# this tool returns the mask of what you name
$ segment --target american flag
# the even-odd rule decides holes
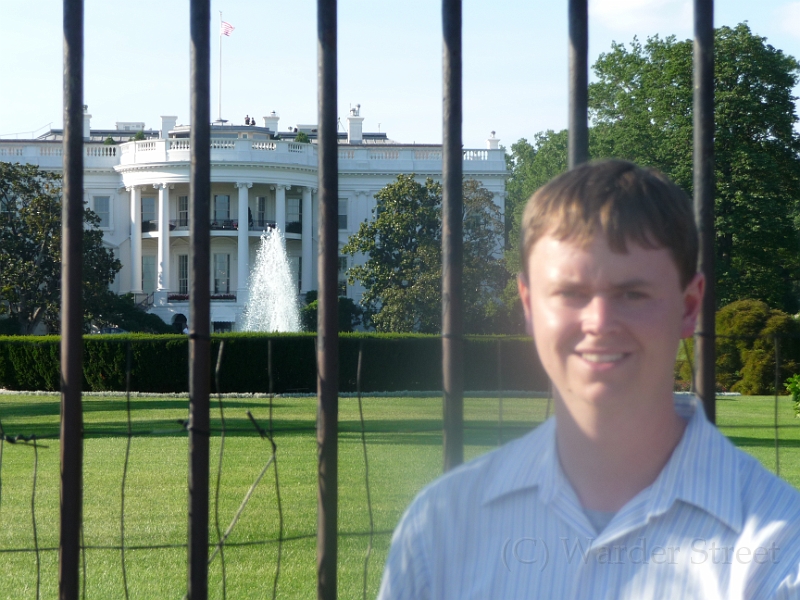
[[[223,21],[221,23],[220,31],[221,35],[230,36],[233,31],[235,28],[230,23]]]

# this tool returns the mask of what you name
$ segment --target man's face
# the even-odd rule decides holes
[[[612,252],[604,235],[598,236],[586,247],[546,235],[534,245],[527,264],[528,284],[520,280],[519,289],[529,331],[533,335],[540,358],[567,409],[576,418],[597,411],[610,414],[620,410],[645,410],[655,402],[671,402],[673,367],[680,338],[692,335],[703,292],[703,276],[697,275],[684,291],[680,286],[678,270],[668,250],[663,248],[652,250],[629,242],[626,254]]]

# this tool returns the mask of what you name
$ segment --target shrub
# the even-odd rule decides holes
[[[162,393],[187,391],[188,385],[188,338],[184,335],[156,335],[118,334],[84,337],[84,390],[99,391],[125,390],[128,346],[132,349],[131,390]],[[341,335],[339,339],[339,390],[348,392],[356,391],[359,348],[363,348],[361,388],[363,392],[441,389],[441,340],[440,336],[354,333]],[[220,392],[269,392],[268,347],[272,346],[273,374],[272,390],[277,393],[294,392],[315,392],[317,383],[315,348],[316,338],[313,334],[272,334],[232,333],[212,336],[211,355],[216,358],[220,342],[226,341],[220,376]],[[464,379],[466,390],[547,390],[548,381],[529,338],[487,337],[467,337],[464,349]],[[40,338],[0,337],[0,386],[23,390],[57,390],[59,382],[59,337],[49,336]],[[209,373],[212,390],[216,392],[213,375]]]
[[[776,373],[775,369],[776,339],[778,343],[780,366],[778,381],[783,381],[798,370],[800,362],[800,323],[792,317],[777,309],[771,309],[763,302],[755,300],[739,300],[724,307],[716,313],[716,379],[718,388],[746,394],[775,394]],[[691,369],[687,361],[683,361],[677,370],[677,379],[691,380]],[[689,354],[693,354],[693,340],[686,340]]]
[[[785,385],[787,391],[791,394],[794,404],[794,411],[796,417],[800,418],[800,374],[795,374],[786,380]]]
[[[338,297],[338,328],[339,332],[351,332],[362,323],[364,310],[351,299],[346,297]],[[306,293],[305,297],[306,305],[300,309],[300,313],[302,330],[306,332],[316,332],[318,324],[318,306],[317,291],[313,290]]]

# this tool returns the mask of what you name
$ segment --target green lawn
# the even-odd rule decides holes
[[[186,418],[187,400],[178,398],[134,398],[131,402],[134,436],[131,440],[125,510],[126,566],[130,598],[180,598],[186,590],[186,519],[187,437],[178,421]],[[441,401],[437,398],[370,398],[364,400],[373,512],[376,532],[368,574],[368,598],[376,593],[392,529],[415,492],[442,472]],[[109,548],[120,545],[120,492],[127,439],[125,397],[91,397],[84,398],[85,442],[84,489],[87,598],[124,597],[120,550]],[[279,598],[314,598],[315,594],[316,459],[315,398],[276,398],[273,408],[284,525]],[[36,555],[6,550],[34,547],[31,504],[35,452],[31,444],[4,444],[2,459],[2,496],[0,500],[0,597],[33,597],[36,585]],[[339,598],[360,598],[369,524],[357,399],[340,398]],[[278,520],[274,471],[270,469],[253,495],[224,550],[228,596],[232,598],[269,598],[277,557]],[[0,418],[7,435],[36,433],[40,438],[35,513],[39,548],[56,548],[58,540],[58,396],[0,395]],[[248,409],[265,429],[269,413],[268,399],[225,398],[226,432],[219,511],[220,528],[224,531],[270,455],[270,444],[258,436],[246,416]],[[465,399],[465,457],[472,458],[542,422],[548,409],[546,399],[504,399],[501,428],[498,399]],[[728,436],[774,471],[775,463],[772,397],[719,398],[718,421]],[[780,475],[800,487],[800,428],[780,428]],[[40,553],[42,598],[57,597],[57,552],[46,549]],[[211,597],[222,598],[221,562],[218,556],[211,566]],[[779,399],[780,425],[800,425],[792,416],[790,399]],[[212,436],[212,487],[215,483],[221,436]],[[218,405],[213,401],[214,428],[220,427]],[[211,520],[212,540],[216,540],[212,491]],[[159,549],[138,549],[134,546],[179,546]]]

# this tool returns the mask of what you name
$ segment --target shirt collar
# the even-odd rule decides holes
[[[640,513],[640,518],[645,521],[667,511],[678,500],[698,507],[721,521],[738,533],[742,530],[743,520],[739,482],[738,453],[731,443],[708,421],[698,399],[691,395],[675,395],[675,411],[688,422],[682,438],[654,483],[636,496],[620,512],[631,510]],[[561,469],[557,456],[555,436],[555,418],[551,417],[532,432],[508,444],[492,457],[489,477],[483,496],[484,504],[523,490],[538,488],[540,502],[547,503],[564,494],[574,499],[575,494]]]
[[[688,420],[684,434],[661,473],[653,484],[638,496],[647,496],[647,516],[656,516],[669,510],[675,501],[681,501],[693,505],[720,520],[737,533],[741,532],[743,525],[743,511],[740,492],[739,453],[732,443],[719,432],[707,419],[701,404],[694,395],[676,396],[676,412]]]

